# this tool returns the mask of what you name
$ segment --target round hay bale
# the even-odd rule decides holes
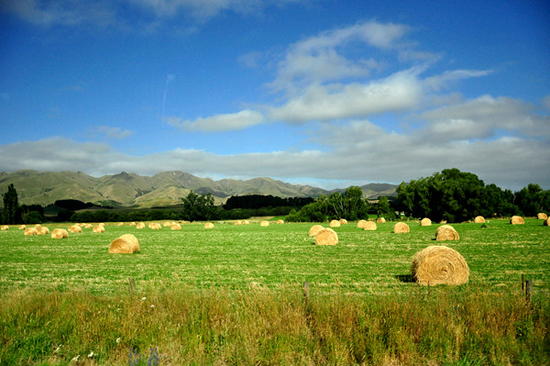
[[[241,223],[243,223],[243,225],[248,225],[251,223],[247,220],[245,220]]]
[[[129,225],[130,226],[136,226],[137,224],[135,221],[134,222],[130,222]]]
[[[37,235],[38,235],[38,233],[36,229],[37,228],[26,228],[24,231],[24,235],[28,236]]]
[[[485,223],[485,220],[483,216],[476,216],[474,220],[475,223]]]
[[[181,225],[177,223],[175,223],[171,225],[171,230],[181,230]]]
[[[320,225],[315,225],[311,227],[309,231],[309,236],[314,236],[320,231],[324,229],[324,227]]]
[[[237,220],[233,223],[236,225],[242,225],[242,222],[239,220]]]
[[[550,226],[550,217],[548,218],[545,220],[544,219],[543,226]]]
[[[264,227],[268,227],[269,226],[269,222],[265,220],[263,220],[262,222],[261,220],[260,226]]]
[[[336,245],[338,242],[338,236],[336,232],[332,229],[328,228],[324,228],[318,232],[315,236],[315,245]]]
[[[101,233],[105,232],[105,230],[104,226],[98,225],[94,227],[93,230],[94,233]]]
[[[332,220],[330,223],[330,227],[332,228],[336,227],[340,227],[341,225],[340,221],[336,220]]]
[[[37,234],[40,235],[45,235],[50,234],[50,230],[46,227],[41,226],[41,227],[37,229]]]
[[[458,240],[459,240],[459,235],[457,231],[450,225],[443,225],[438,228],[437,229],[435,234],[436,236],[436,241]]]
[[[52,239],[59,239],[68,238],[69,236],[68,232],[64,229],[57,228],[52,231],[51,236]]]
[[[118,225],[119,226],[124,226],[124,223],[123,222],[119,222]]]
[[[21,225],[17,228],[20,230],[25,230],[26,229],[26,225]]]
[[[145,228],[145,224],[142,222],[141,222],[137,224],[136,227],[138,229],[143,229]]]
[[[538,213],[537,216],[538,220],[539,219],[545,220],[549,218],[548,217],[546,213]]]
[[[447,220],[442,220],[441,219],[440,224],[447,224]]]
[[[41,224],[35,224],[35,228],[38,229],[41,227]]]
[[[436,285],[440,284],[459,285],[468,282],[469,274],[469,268],[463,257],[456,251],[450,248],[443,246],[429,246],[415,255],[412,264],[412,277],[418,283],[424,285]]]
[[[9,230],[9,226],[7,225],[2,225],[1,228],[2,231],[6,231]]]
[[[371,221],[369,221],[365,224],[364,229],[365,230],[373,231],[377,230],[377,226],[375,222]]]
[[[139,242],[135,236],[130,234],[125,234],[120,237],[112,241],[109,247],[109,253],[114,254],[131,254],[140,251]]]
[[[99,223],[98,226],[100,226],[105,227],[105,223]]]
[[[164,227],[171,227],[173,223],[171,222],[165,221],[163,224]]]
[[[519,216],[514,216],[510,219],[510,223],[513,225],[525,224],[523,217]]]
[[[278,221],[277,219],[277,224],[284,224],[284,220],[280,219]]]
[[[357,226],[355,227],[360,228],[364,228],[368,221],[363,219],[362,219],[357,222]]]
[[[82,228],[78,225],[72,225],[68,227],[68,231],[74,233],[80,233],[82,232]]]
[[[207,229],[212,229],[214,228],[214,224],[209,222],[207,224],[206,222],[204,228]]]
[[[377,218],[376,222],[379,223],[384,223],[386,222],[385,218],[381,217]]]
[[[431,226],[432,224],[432,223],[431,219],[427,218],[423,218],[420,222],[421,226]]]
[[[163,227],[158,223],[151,223],[150,225],[149,223],[149,228],[153,230],[159,230]]]
[[[341,225],[345,225],[348,224],[348,221],[345,219],[341,218],[339,221]]]
[[[395,224],[393,230],[394,233],[408,233],[410,232],[410,228],[408,224],[401,222],[399,222]]]

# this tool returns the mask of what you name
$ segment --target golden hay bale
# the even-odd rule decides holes
[[[171,225],[171,230],[181,230],[181,225],[176,223],[175,223]]]
[[[207,229],[212,229],[214,228],[214,224],[209,222],[207,222],[206,224],[205,222],[204,228]]]
[[[164,227],[171,227],[173,223],[171,222],[165,221],[163,224]]]
[[[269,226],[269,222],[265,220],[263,220],[262,222],[261,220],[260,226],[264,227],[268,227]]]
[[[36,229],[37,228],[26,228],[24,231],[24,235],[30,236],[34,235],[38,235],[38,233]]]
[[[415,255],[412,264],[412,277],[418,283],[424,285],[428,284],[433,285],[443,284],[458,285],[468,282],[469,274],[469,268],[463,257],[456,251],[450,248],[443,246],[429,246]]]
[[[143,229],[145,228],[145,224],[142,222],[141,222],[137,224],[136,227],[138,229]]]
[[[333,220],[330,222],[330,226],[331,228],[336,227],[340,227],[341,225],[339,221],[337,220]]]
[[[59,239],[68,238],[69,236],[69,235],[67,231],[68,230],[62,229],[57,228],[52,231],[51,236],[52,239]]]
[[[447,220],[442,220],[441,219],[440,224],[447,224]]]
[[[483,216],[476,216],[474,220],[475,223],[485,223],[485,220]]]
[[[137,224],[135,221],[134,222],[130,222],[129,225],[130,226],[136,226]]]
[[[394,233],[408,233],[410,232],[410,228],[407,224],[402,222],[399,222],[395,224],[393,230]]]
[[[375,222],[371,221],[367,221],[367,222],[364,227],[364,230],[374,231],[377,230],[377,226]]]
[[[357,222],[357,226],[355,227],[360,228],[364,228],[368,221],[363,219]]]
[[[348,224],[348,221],[345,219],[341,218],[339,221],[341,225],[345,225]]]
[[[7,225],[2,225],[1,228],[2,232],[3,231],[9,230],[9,226]]]
[[[280,219],[278,221],[277,219],[277,224],[284,224],[284,220]]]
[[[439,227],[438,227],[435,234],[436,236],[436,241],[458,240],[459,240],[459,235],[457,231],[450,225],[443,225]]]
[[[84,225],[84,228],[88,229],[92,229],[94,226],[92,224],[88,223]]]
[[[328,228],[324,228],[318,232],[315,236],[315,245],[336,245],[338,242],[338,236],[336,232],[332,229]]]
[[[139,243],[137,239],[134,235],[129,234],[125,234],[120,237],[112,241],[109,247],[109,253],[114,254],[129,254],[137,252],[140,250]]]
[[[386,222],[385,218],[381,217],[380,217],[378,218],[377,219],[377,223],[384,223]]]
[[[545,221],[544,219],[543,226],[550,226],[550,217],[548,217]]]
[[[510,223],[513,225],[523,224],[525,223],[523,217],[519,216],[514,216],[510,219]]]
[[[72,225],[68,227],[68,231],[74,233],[80,233],[82,232],[82,228],[78,225]]]
[[[41,224],[35,224],[35,228],[37,229],[41,227]]]
[[[157,230],[159,230],[163,227],[158,223],[150,223],[149,226],[150,229]]]
[[[431,219],[427,218],[423,218],[420,222],[421,226],[431,226],[432,224],[432,223]]]
[[[324,229],[324,227],[320,225],[315,225],[311,227],[309,231],[309,236],[314,236],[320,231]]]
[[[242,222],[238,220],[237,220],[233,223],[236,225],[242,225]]]
[[[546,220],[548,217],[546,213],[538,213],[537,216],[538,219]]]
[[[20,230],[25,230],[26,229],[26,225],[21,225],[17,228]]]
[[[102,226],[98,225],[94,227],[93,230],[94,233],[101,233],[105,232],[105,230],[104,226]]]
[[[124,226],[124,223],[123,222],[119,222],[118,225],[119,226]]]
[[[244,220],[243,223],[243,225],[248,225],[251,223],[247,220]]]
[[[37,229],[38,236],[39,235],[45,235],[50,234],[50,230],[46,227],[42,227],[41,225],[41,227]]]
[[[100,226],[105,227],[105,223],[99,223],[98,226]]]

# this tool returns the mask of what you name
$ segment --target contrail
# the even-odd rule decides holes
[[[174,80],[175,76],[174,74],[168,74],[166,79],[164,93],[163,97],[162,116],[162,120],[164,123],[165,119],[165,110],[166,98],[168,86],[169,83]]]

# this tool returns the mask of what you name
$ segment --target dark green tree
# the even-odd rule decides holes
[[[2,222],[9,225],[18,224],[22,222],[21,208],[18,202],[18,195],[16,190],[13,184],[10,184],[6,193],[3,194],[3,201]]]
[[[381,196],[379,199],[378,203],[376,205],[376,213],[378,217],[383,217],[387,219],[395,219],[395,210],[391,205],[389,201],[387,196]]]
[[[526,216],[536,216],[539,212],[543,212],[545,210],[545,206],[547,195],[538,184],[528,184],[529,185],[516,193],[515,198],[515,202],[522,214]]]
[[[183,216],[185,220],[193,221],[206,220],[210,220],[214,218],[216,211],[214,205],[214,197],[209,193],[206,195],[197,195],[194,191],[190,191],[187,197],[181,199],[183,203]]]

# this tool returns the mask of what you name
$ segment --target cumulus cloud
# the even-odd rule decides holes
[[[292,99],[282,106],[269,108],[269,116],[272,120],[295,122],[303,122],[313,120],[332,120],[353,117],[358,117],[387,112],[398,111],[409,108],[414,109],[419,103],[423,93],[421,84],[417,78],[418,71],[415,68],[396,73],[385,79],[376,81],[366,84],[354,83],[346,85],[332,85],[326,86],[314,85],[307,89],[304,94]]]
[[[97,126],[94,130],[93,132],[95,132],[105,136],[111,139],[122,139],[127,138],[133,135],[135,131],[127,130],[122,130],[121,128],[117,127],[101,126]]]
[[[171,117],[168,118],[168,123],[173,126],[186,131],[219,132],[244,129],[264,122],[265,120],[263,115],[256,111],[248,110],[244,110],[237,113],[231,114],[222,114],[204,118],[198,118],[194,121],[188,120],[183,121],[179,118]]]

